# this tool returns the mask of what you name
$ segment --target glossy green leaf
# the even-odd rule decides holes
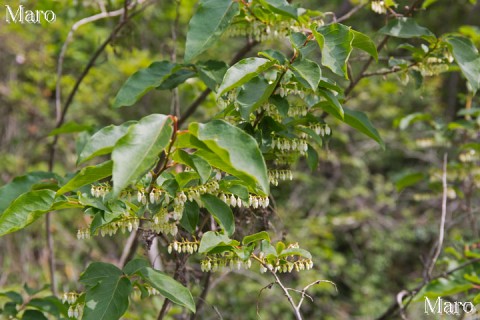
[[[295,61],[291,66],[293,70],[295,76],[306,88],[310,88],[314,90],[318,87],[321,77],[321,71],[320,67],[316,62],[306,59],[301,59]]]
[[[326,89],[320,88],[319,87],[318,92],[328,103],[329,104],[317,104],[317,106],[319,106],[325,110],[328,113],[340,120],[344,120],[345,114],[344,110],[342,106],[335,95],[330,91]]]
[[[150,267],[150,263],[147,260],[143,259],[132,259],[124,266],[123,271],[125,274],[132,275],[138,272],[147,267]]]
[[[116,278],[120,277],[123,273],[120,269],[112,264],[100,262],[92,262],[87,268],[81,275],[79,281],[88,288],[93,287],[99,283],[110,278]]]
[[[385,149],[385,145],[380,135],[376,129],[372,124],[368,118],[363,112],[351,110],[344,108],[345,115],[344,122],[376,141],[383,149]]]
[[[262,241],[260,240],[265,240],[269,242],[271,241],[270,238],[269,234],[265,231],[262,231],[251,235],[245,236],[242,241],[243,246],[244,245],[247,245],[253,242]]]
[[[75,133],[85,131],[91,129],[91,126],[78,124],[77,122],[67,122],[60,127],[53,130],[49,133],[49,136],[53,136],[61,134],[70,133]]]
[[[419,25],[417,23],[413,18],[403,17],[399,17],[399,18],[391,20],[388,24],[379,30],[379,33],[395,37],[402,38],[425,37],[436,37],[431,31],[426,28]]]
[[[241,114],[244,119],[249,119],[251,113],[252,113],[268,99],[273,92],[276,87],[280,77],[277,77],[277,80],[271,83],[264,79],[259,77],[254,77],[241,88],[237,96],[237,102],[239,106]]]
[[[156,89],[163,90],[170,90],[175,88],[186,81],[188,79],[196,76],[197,74],[192,68],[187,66],[182,65],[178,65],[174,67],[169,75],[165,76],[161,84]]]
[[[244,84],[262,72],[270,68],[274,63],[268,59],[252,57],[241,60],[228,69],[220,86],[218,90],[218,95],[221,96],[226,92],[230,90],[240,86]]]
[[[27,305],[28,306],[32,307],[55,316],[57,319],[60,318],[60,315],[66,315],[68,308],[57,297],[51,296],[40,298],[34,298],[29,301]]]
[[[424,173],[420,172],[409,172],[398,175],[394,180],[397,191],[399,192],[408,187],[414,185],[423,180],[425,176]]]
[[[216,247],[220,245],[221,246],[227,246],[233,243],[235,241],[231,239],[226,235],[211,231],[208,231],[203,235],[201,240],[200,243],[198,251],[200,253],[207,253],[214,249]]]
[[[194,135],[225,163],[232,166],[219,169],[226,169],[226,171],[252,185],[258,184],[265,195],[269,193],[269,181],[265,161],[254,138],[249,135],[242,130],[222,120],[214,120],[206,124],[192,123],[189,128],[190,132]]]
[[[299,248],[288,248],[284,250],[283,249],[279,255],[278,253],[278,258],[281,258],[286,257],[292,255],[300,256],[308,259],[312,259],[312,255],[307,251],[303,249]]]
[[[239,6],[237,1],[227,0],[201,0],[198,8],[195,14],[190,20],[186,39],[186,45],[184,61],[188,62],[203,52],[215,43],[229,26],[232,20],[237,14],[239,10]]]
[[[298,9],[292,6],[291,6],[287,0],[260,0],[259,2],[264,6],[271,10],[273,12],[290,18],[297,19],[298,15],[297,10]]]
[[[228,68],[228,65],[222,61],[211,60],[204,62],[200,62],[196,64],[198,72],[200,78],[212,91],[216,91],[216,89],[221,83]]]
[[[182,217],[180,221],[181,226],[190,233],[194,232],[198,224],[199,220],[200,209],[198,205],[195,201],[187,201],[184,206]]]
[[[120,89],[116,96],[113,104],[113,108],[119,108],[125,106],[130,106],[134,104],[149,91],[161,85],[165,79],[176,65],[168,61],[153,62],[148,68],[141,69],[130,76],[123,86]]]
[[[193,169],[197,172],[201,179],[201,183],[206,183],[209,179],[212,172],[212,169],[208,162],[202,158],[194,154],[190,154],[180,149],[175,152],[173,159],[178,162],[186,165]]]
[[[29,309],[23,313],[22,320],[48,320],[48,318],[41,312],[37,310],[33,310]]]
[[[132,285],[129,279],[121,276],[115,275],[103,280],[96,285],[86,290],[84,311],[82,319],[85,320],[118,320],[125,313],[128,308],[129,302],[129,297],[133,289]]]
[[[112,176],[113,184],[113,197],[118,196],[122,190],[131,183],[135,182],[143,176],[156,162],[161,151],[162,151],[169,145],[173,130],[171,117],[165,115],[153,114],[143,118],[136,124],[130,127],[126,135],[117,141],[112,153],[113,167],[113,172]]]
[[[226,234],[230,236],[234,233],[235,229],[235,223],[233,214],[231,208],[225,203],[217,197],[210,194],[201,195],[201,199],[205,207],[219,223],[224,230],[225,230]]]
[[[57,191],[57,195],[61,195],[68,192],[75,190],[85,185],[90,184],[96,181],[103,179],[112,175],[113,162],[110,160],[95,166],[90,166],[86,167],[81,170],[70,180]]]
[[[52,179],[56,179],[56,175],[52,173],[38,171],[40,172],[32,172],[25,175],[14,178],[11,182],[1,187],[0,188],[0,215],[10,204],[14,200],[22,194],[27,192],[31,190],[34,185],[39,183],[43,181],[49,181]]]
[[[451,51],[454,58],[471,87],[474,94],[480,89],[480,57],[479,53],[477,49],[473,44],[470,39],[458,36],[452,36],[448,36],[445,40],[451,47]]]
[[[312,31],[318,43],[322,53],[322,64],[327,67],[335,73],[344,76],[348,79],[347,70],[347,64],[346,64],[352,50],[352,44],[354,36],[350,31],[350,28],[344,25],[336,23],[320,27],[318,29],[312,28]]]
[[[77,164],[80,164],[93,158],[102,155],[110,153],[113,149],[116,142],[127,133],[129,127],[136,122],[130,121],[118,126],[111,125],[103,128],[91,136],[84,146],[77,160]]]
[[[371,38],[364,34],[355,30],[351,29],[350,31],[353,35],[352,47],[357,48],[366,52],[371,56],[377,61],[378,61],[378,54],[375,43],[373,42]]]
[[[46,190],[41,190],[31,191],[23,194],[13,201],[7,209],[0,216],[0,236],[14,232],[24,228],[32,223],[50,210],[54,202],[56,193],[54,191],[45,189]]]
[[[0,292],[0,297],[7,297],[7,298],[15,303],[20,305],[23,304],[23,299],[21,295],[17,292],[13,291],[9,291],[5,292]]]
[[[194,313],[196,310],[195,303],[191,294],[189,290],[180,283],[169,276],[159,271],[153,269],[149,267],[145,267],[139,272],[143,279],[149,283],[153,287],[159,291],[162,295],[172,301],[172,302],[185,307]]]

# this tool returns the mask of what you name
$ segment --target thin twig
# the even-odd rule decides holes
[[[133,255],[138,247],[138,243],[137,232],[136,230],[133,230],[128,239],[124,247],[124,249],[120,258],[117,265],[121,268],[123,268],[128,261],[133,257]]]
[[[352,16],[358,11],[363,8],[366,4],[361,4],[354,7],[349,11],[345,14],[337,19],[334,20],[336,21],[334,22],[339,23],[348,19]]]
[[[445,228],[445,223],[447,211],[447,196],[448,192],[447,179],[447,161],[448,157],[446,152],[444,155],[443,163],[442,186],[443,190],[442,201],[441,217],[439,235],[436,250],[428,266],[426,276],[428,281],[430,277],[437,260],[442,250],[444,238]]]
[[[260,290],[257,297],[256,308],[257,316],[260,320],[261,319],[260,314],[259,304],[261,295],[263,291],[267,289],[271,289],[276,283],[277,282],[272,282],[267,285]]]

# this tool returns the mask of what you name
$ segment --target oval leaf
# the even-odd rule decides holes
[[[392,20],[385,26],[379,30],[379,33],[400,38],[425,37],[435,37],[435,35],[428,29],[417,24],[413,18],[403,17],[399,17],[399,18]]]
[[[14,232],[24,228],[32,223],[50,210],[55,200],[55,191],[44,189],[46,190],[38,190],[25,193],[20,196],[14,201],[11,204],[0,217],[0,236]]]
[[[316,62],[306,59],[302,59],[294,62],[291,66],[294,72],[294,74],[305,87],[310,88],[314,90],[318,87],[321,77],[321,71],[320,67]]]
[[[227,235],[218,233],[211,231],[207,231],[202,237],[199,247],[198,252],[201,253],[207,253],[215,248],[220,245],[221,246],[227,246],[237,241],[230,239]]]
[[[218,96],[220,96],[225,92],[244,84],[257,75],[271,67],[275,63],[267,59],[261,58],[252,57],[241,60],[228,69],[224,77],[223,81],[218,90]]]
[[[141,69],[130,76],[123,86],[120,89],[116,96],[113,104],[113,108],[119,108],[123,106],[130,106],[134,104],[149,91],[161,85],[166,77],[170,74],[175,65],[172,63],[167,61],[153,62],[148,68]]]
[[[354,37],[353,36],[352,46],[366,52],[371,56],[377,61],[378,61],[378,54],[375,43],[369,37],[362,33],[354,30],[350,30]]]
[[[192,123],[189,128],[190,132],[193,134],[211,150],[222,161],[230,166],[221,169],[238,177],[253,186],[258,183],[264,194],[269,194],[269,183],[266,165],[262,154],[255,139],[240,129],[222,120],[214,120],[206,124]],[[231,168],[235,168],[233,173]],[[220,162],[216,164],[222,165]]]
[[[111,125],[103,128],[91,136],[81,151],[76,164],[80,164],[93,158],[102,155],[110,153],[113,149],[116,142],[127,133],[129,127],[136,122],[130,121],[118,126]]]
[[[169,143],[173,132],[172,119],[165,115],[153,114],[143,118],[135,125],[130,128],[125,136],[118,140],[112,153],[113,167],[112,180],[113,178],[113,197],[118,196],[123,189],[143,176],[156,162],[161,151],[165,149]]]
[[[172,302],[185,307],[194,313],[196,310],[195,303],[191,294],[189,290],[180,283],[169,276],[163,273],[153,269],[149,267],[145,267],[139,271],[139,272],[143,279],[149,283],[153,287],[159,291],[162,295],[172,301]]]
[[[351,110],[345,108],[344,111],[345,113],[344,122],[376,141],[383,149],[385,149],[385,145],[378,131],[374,128],[372,124],[368,118],[363,112]]]
[[[188,62],[203,52],[216,42],[230,24],[233,18],[238,12],[239,6],[237,1],[227,0],[201,0],[198,9],[190,21],[187,35],[184,61]]]
[[[320,88],[318,90],[319,94],[325,98],[328,103],[329,104],[320,103],[316,105],[319,106],[327,112],[335,117],[340,120],[344,120],[344,111],[342,106],[335,95],[330,91],[326,89]]]
[[[85,185],[90,184],[96,181],[103,179],[112,175],[113,162],[110,160],[95,166],[89,166],[82,169],[70,180],[63,186],[57,191],[57,195],[61,195],[67,192],[75,190]]]
[[[348,79],[347,71],[347,67],[346,63],[352,50],[352,44],[354,36],[350,31],[350,28],[344,25],[336,23],[331,24],[317,28],[319,29],[312,28],[312,31],[320,47],[322,54],[322,64],[330,69],[336,74],[344,76]]]
[[[201,196],[201,199],[206,208],[214,217],[220,224],[227,234],[227,235],[231,236],[235,230],[235,226],[234,217],[231,208],[225,203],[217,197],[210,194],[205,194]]]
[[[456,36],[449,36],[446,40],[447,43],[450,44],[453,57],[459,66],[463,74],[468,81],[472,88],[474,95],[479,88],[480,90],[480,57],[479,53],[477,49],[473,44],[470,39],[462,37]]]

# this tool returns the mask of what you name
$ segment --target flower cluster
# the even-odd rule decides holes
[[[152,221],[148,228],[154,231],[157,233],[170,234],[174,237],[178,232],[178,227],[176,223],[180,219],[182,215],[175,211],[171,213],[168,212],[167,208],[163,207],[152,217]],[[175,221],[169,222],[171,217]],[[183,205],[182,208],[183,211]]]
[[[298,272],[305,270],[310,270],[313,266],[313,261],[310,259],[300,259],[292,262],[285,260],[278,260],[276,264],[274,265],[267,263],[261,265],[260,270],[261,273],[265,273],[268,270],[273,271],[271,272],[289,273],[294,270]]]
[[[384,1],[377,1],[375,0],[371,2],[371,7],[372,11],[373,11],[379,14],[385,14],[387,9],[387,8]]]
[[[279,181],[280,180],[284,181],[288,179],[289,180],[293,180],[293,175],[291,170],[269,170],[268,175],[269,173],[269,180],[272,185],[277,186]]]
[[[149,193],[148,195],[148,199],[151,204],[154,204],[159,203],[160,199],[162,195],[162,190],[157,187],[153,187]],[[147,202],[146,191],[142,188],[137,191],[137,201],[145,205]],[[167,203],[168,203],[170,199],[169,198],[168,193],[165,192],[164,195],[165,199],[163,200]]]
[[[210,271],[214,272],[228,267],[231,271],[235,269],[240,270],[242,267],[246,269],[250,268],[252,264],[250,258],[245,261],[239,259],[236,255],[228,254],[223,255],[212,255],[201,261],[201,270],[204,272],[210,272]]]
[[[279,150],[284,152],[287,151],[298,151],[301,153],[299,154],[304,154],[308,149],[308,145],[306,140],[304,139],[297,139],[277,138],[273,138],[272,141],[272,148],[275,149],[275,148]]]
[[[183,238],[181,242],[177,241],[175,241],[168,246],[168,253],[170,253],[173,251],[175,251],[179,253],[187,253],[192,254],[197,251],[199,246],[199,242],[197,241],[188,241],[184,239]]]
[[[240,197],[234,197],[236,196],[232,194],[230,195],[226,195],[225,193],[221,193],[219,196],[219,199],[226,203],[228,205],[234,207],[242,207],[242,205],[244,205]]]
[[[81,316],[83,312],[83,304],[76,304],[78,305],[73,305],[69,307],[68,312],[68,317],[70,318],[74,318],[78,319],[82,317]]]
[[[331,132],[331,128],[326,124],[313,124],[306,127],[314,131],[316,134],[322,136],[320,137],[330,136]],[[301,139],[306,139],[308,138],[308,134],[307,133],[302,131],[299,135]]]
[[[291,106],[288,110],[288,116],[293,117],[306,116],[308,112],[308,107],[303,105],[298,105],[296,106]]]
[[[150,296],[154,295],[158,295],[161,293],[156,289],[154,288],[149,285],[145,285],[145,288]]]
[[[64,292],[62,298],[62,303],[74,304],[77,300],[80,294],[76,292]]]
[[[139,218],[135,216],[136,217],[130,216],[126,216],[119,220],[100,227],[100,233],[102,236],[109,235],[113,235],[120,229],[124,234],[127,229],[130,233],[134,230],[138,230],[140,222]]]
[[[282,37],[286,37],[290,28],[290,21],[279,21],[272,24],[265,24],[257,20],[253,21],[247,21],[247,23],[237,23],[232,25],[227,31],[227,35],[231,37],[244,36],[250,36],[257,41],[261,42],[270,39],[277,39]]]
[[[267,208],[269,205],[269,200],[268,196],[264,197],[250,195],[249,198],[249,202],[248,204],[249,206],[254,208],[255,209],[260,208],[258,207]]]
[[[91,238],[90,237],[90,232],[89,228],[81,228],[83,229],[78,229],[77,234],[77,239],[82,240]]]
[[[92,196],[97,198],[102,197],[102,198],[106,196],[105,195],[109,193],[111,189],[110,185],[106,184],[102,184],[104,185],[92,185],[90,191]]]

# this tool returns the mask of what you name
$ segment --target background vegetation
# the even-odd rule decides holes
[[[453,300],[478,302],[479,265],[471,262],[480,257],[478,228],[480,172],[480,99],[468,87],[457,65],[445,65],[443,69],[410,71],[401,69],[425,42],[420,39],[407,40],[411,47],[401,46],[406,39],[390,38],[379,54],[379,63],[374,62],[366,75],[348,96],[345,107],[366,112],[387,145],[384,152],[374,141],[332,117],[326,119],[333,133],[319,153],[319,166],[312,172],[304,158],[295,163],[294,182],[281,182],[271,190],[276,210],[267,216],[245,216],[253,230],[267,229],[272,239],[298,243],[313,254],[314,269],[296,274],[287,274],[282,278],[288,287],[300,289],[319,279],[332,280],[336,288],[325,282],[312,287],[302,309],[305,319],[375,319],[384,315],[393,319],[400,314],[395,302],[399,292],[420,289],[431,297],[451,295]],[[0,18],[0,184],[6,184],[16,177],[32,171],[48,171],[51,142],[59,138],[53,170],[60,176],[76,170],[77,151],[88,137],[104,126],[138,119],[152,113],[171,114],[173,101],[178,98],[181,115],[205,89],[205,84],[197,79],[186,81],[181,90],[152,90],[132,108],[111,109],[116,93],[131,74],[155,61],[183,59],[188,22],[195,11],[196,0],[146,1],[138,5],[143,11],[130,19],[101,53],[83,81],[68,110],[65,123],[71,125],[72,132],[54,136],[50,134],[56,125],[55,103],[58,59],[68,33],[75,22],[103,11],[113,11],[123,7],[123,1],[112,0],[58,1],[7,1],[2,4],[52,10],[58,15],[55,23],[36,25],[8,24]],[[272,280],[268,275],[259,275],[258,270],[216,271],[209,278],[209,291],[198,319],[288,319],[291,310],[280,289],[263,290]],[[76,232],[90,221],[81,211],[72,209],[53,214],[51,230],[55,243],[55,275],[59,292],[77,291],[79,275],[93,261],[117,263],[129,239],[122,235],[77,241]],[[24,230],[2,237],[0,243],[0,292],[16,291],[27,297],[30,293],[22,285],[39,289],[50,283],[44,220],[40,220]],[[415,4],[414,16],[417,22],[439,36],[448,32],[460,33],[480,48],[480,5],[475,1],[396,1],[395,12],[404,13]],[[118,24],[118,16],[83,24],[76,30],[65,54],[60,85],[63,102],[95,52]],[[304,1],[292,2],[317,12],[326,23],[345,16],[343,23],[370,36],[378,44],[385,38],[377,32],[386,23],[387,15],[373,12],[369,1]],[[201,57],[230,61],[246,43],[244,37],[221,39]],[[444,248],[432,273],[427,271],[438,240],[442,208],[442,174],[448,178],[448,196]],[[123,319],[156,319],[164,299],[158,296],[150,300],[135,301]],[[210,120],[220,109],[212,93],[191,117],[200,123]],[[268,39],[248,52],[246,57],[271,47],[290,52],[290,43]],[[423,301],[417,297],[405,313],[413,319],[423,316]],[[357,75],[369,56],[359,53],[350,58],[351,72]],[[140,237],[138,255],[158,264],[146,248],[146,240]],[[429,282],[434,277],[465,263],[470,264],[459,272]],[[203,282],[196,278],[189,284],[194,297],[200,296]],[[167,273],[175,269],[175,260],[166,260],[159,263]],[[181,318],[182,309],[175,307],[168,312],[172,318]],[[0,296],[3,309],[11,296]],[[348,87],[348,80],[337,78],[340,85]],[[36,295],[49,296],[48,288]],[[447,154],[447,171],[441,169]],[[192,272],[198,259],[192,257]]]

